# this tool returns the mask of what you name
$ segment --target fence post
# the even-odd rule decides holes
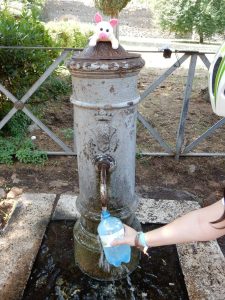
[[[185,126],[186,120],[188,112],[189,103],[192,90],[193,81],[195,73],[196,64],[197,60],[197,53],[192,53],[188,73],[188,77],[186,82],[186,86],[184,94],[183,103],[178,130],[177,134],[176,147],[176,154],[175,158],[178,160],[180,155],[182,146],[183,145]]]

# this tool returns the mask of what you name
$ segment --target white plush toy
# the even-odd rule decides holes
[[[102,21],[102,16],[98,13],[97,12],[94,18],[95,22],[97,23],[95,33],[93,36],[92,35],[89,42],[89,46],[96,46],[97,42],[100,41],[110,41],[113,49],[118,49],[119,45],[119,43],[115,36],[114,35],[113,31],[113,27],[117,25],[118,24],[118,20],[116,19],[112,19],[108,22],[104,21]]]

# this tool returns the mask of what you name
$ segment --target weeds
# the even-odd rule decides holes
[[[12,164],[15,160],[16,159],[21,162],[24,163],[29,164],[27,163],[34,164],[43,164],[47,159],[47,155],[45,152],[38,150],[36,145],[30,139],[25,137],[26,136],[19,135],[21,136],[11,137],[4,137],[0,136],[0,163],[3,164]]]
[[[64,128],[66,129],[62,129],[61,131],[63,134],[66,140],[72,140],[73,138],[74,130],[71,128]]]

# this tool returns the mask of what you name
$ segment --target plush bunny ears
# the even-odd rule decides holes
[[[94,19],[96,23],[102,22],[103,21],[102,16],[98,13],[96,13]],[[118,24],[118,19],[111,19],[109,22],[113,28],[115,26]]]

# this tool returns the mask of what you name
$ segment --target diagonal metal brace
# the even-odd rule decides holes
[[[141,94],[141,100],[139,101],[143,101],[143,99],[147,96],[159,86],[162,82],[178,68],[180,67],[183,62],[187,60],[187,58],[191,55],[185,54],[175,63],[167,70],[156,80]]]
[[[209,69],[211,64],[209,60],[208,59],[205,54],[199,54],[199,56],[206,67],[208,69]]]
[[[38,118],[34,116],[32,112],[25,107],[24,107],[22,111],[35,123],[45,132],[46,132],[49,137],[53,140],[66,152],[71,152],[71,149],[54,134],[50,129],[41,122]]]
[[[24,108],[25,104],[21,101],[16,101],[18,102],[14,103],[14,107],[18,110],[22,110]]]
[[[61,54],[50,66],[42,75],[33,85],[26,93],[21,99],[21,100],[23,103],[27,102],[27,101],[36,91],[42,84],[53,72],[59,65],[62,61],[64,61],[67,56],[69,52],[68,50],[64,50]]]
[[[205,132],[195,140],[188,145],[184,150],[183,153],[186,154],[192,150],[198,145],[205,139],[211,136],[214,132],[216,130],[225,124],[225,118],[223,118],[211,127]]]
[[[170,147],[163,139],[155,128],[153,128],[151,124],[138,112],[137,117],[138,119],[144,126],[156,141],[158,141],[158,142],[162,148],[163,148],[169,153],[174,153],[174,152]]]
[[[193,54],[191,57],[187,80],[184,95],[183,104],[181,112],[179,125],[178,128],[176,144],[176,159],[179,159],[184,138],[185,126],[186,120],[188,113],[189,103],[191,95],[192,90],[192,86],[195,73],[196,64],[197,60],[197,54]]]

